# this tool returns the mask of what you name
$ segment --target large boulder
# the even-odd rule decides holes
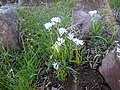
[[[99,69],[100,73],[102,74],[105,79],[107,83],[111,88],[113,90],[120,90],[120,62],[118,58],[117,59],[116,51],[114,50],[109,53],[108,54],[102,61],[102,64],[100,68]]]
[[[0,8],[0,46],[8,46],[14,48],[18,48],[18,26],[16,20],[17,20],[16,17],[15,11],[16,11],[14,6],[4,6]]]

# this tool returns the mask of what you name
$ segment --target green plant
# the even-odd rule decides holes
[[[98,35],[100,30],[101,30],[101,24],[99,20],[98,20],[91,22],[91,25],[90,25],[92,29],[94,35]]]
[[[62,20],[58,17],[54,17],[50,20],[52,21],[45,24],[44,25],[46,29],[43,29],[43,31],[41,31],[42,38],[44,38],[44,41],[42,42],[44,46],[43,47],[45,51],[46,49],[46,54],[47,52],[50,58],[49,60],[48,58],[48,62],[50,62],[52,59],[53,65],[53,66],[56,70],[58,79],[63,80],[65,80],[65,77],[67,73],[66,74],[67,70],[69,72],[68,70],[73,70],[66,67],[68,67],[67,63],[70,62],[77,63],[75,64],[80,65],[82,61],[82,56],[78,52],[84,43],[83,40],[80,40],[76,38],[75,37],[73,33],[68,33],[67,29],[63,28],[62,29],[60,24]],[[73,56],[74,50],[76,54],[75,53],[75,57],[73,60]],[[44,47],[45,45],[46,47],[46,48]],[[50,67],[49,65],[48,67]]]
[[[92,15],[92,17],[93,18],[91,23],[90,26],[91,30],[91,34],[93,37],[91,41],[91,42],[94,47],[95,51],[94,50],[94,54],[91,61],[90,59],[92,58],[87,57],[87,61],[90,62],[91,67],[94,68],[97,66],[97,61],[98,63],[100,58],[104,58],[103,56],[105,55],[106,51],[108,51],[113,48],[114,40],[114,39],[116,35],[117,29],[115,29],[115,27],[111,25],[111,24],[102,11],[100,13],[102,14],[98,17],[96,17],[98,13],[97,10],[95,13],[95,9],[92,13],[92,11],[90,12],[95,15]],[[92,65],[91,63],[92,61]]]
[[[111,7],[118,7],[119,9],[120,5],[120,1],[118,0],[108,0],[109,4],[110,2]]]
[[[40,63],[39,64],[40,59],[39,61],[37,57],[38,55],[38,51],[40,50],[35,51],[35,52],[32,50],[25,54],[24,55],[24,51],[18,52],[15,50],[11,50],[8,48],[3,48],[5,47],[1,48],[0,53],[0,57],[1,59],[0,64],[1,62],[0,71],[1,69],[0,76],[0,90],[24,90],[22,89],[26,90],[30,90],[28,89],[32,88],[32,90],[34,90],[34,86],[32,86],[32,84],[34,77],[35,72],[39,71],[38,70],[38,67]],[[28,53],[30,57],[28,59],[27,57]],[[27,56],[24,56],[25,55]]]

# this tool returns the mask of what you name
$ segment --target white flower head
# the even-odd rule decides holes
[[[59,38],[58,36],[57,40],[59,45],[61,45],[66,41],[62,38]]]
[[[57,40],[54,45],[51,47],[58,52],[59,52],[59,50],[60,44]]]
[[[92,11],[90,11],[88,12],[91,17],[91,21],[94,21],[101,18],[101,17],[98,12],[99,11],[94,10]]]
[[[44,25],[46,29],[50,29],[53,25],[52,23],[48,22],[49,23],[45,23]]]
[[[82,40],[80,40],[76,38],[74,38],[73,41],[76,45],[83,45],[84,43],[84,41]]]
[[[67,29],[63,28],[59,28],[61,29],[58,29],[58,31],[61,37],[64,33],[67,33]]]
[[[98,13],[97,10],[93,10],[88,12],[91,17],[92,17]]]
[[[52,19],[51,17],[51,22],[60,23],[61,21],[62,20],[58,17],[53,17]]]
[[[74,38],[74,34],[73,33],[69,33],[67,38],[70,40],[73,40]]]
[[[56,62],[53,62],[53,65],[54,69],[58,70],[59,66],[60,65]]]

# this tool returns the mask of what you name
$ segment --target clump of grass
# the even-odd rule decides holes
[[[108,0],[110,4],[110,6],[114,8],[114,7],[118,7],[119,9],[120,5],[120,1],[118,0]]]
[[[113,12],[113,14],[115,18],[119,25],[120,23],[120,1],[118,0],[109,0],[109,2]]]

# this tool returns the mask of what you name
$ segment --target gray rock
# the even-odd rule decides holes
[[[84,31],[89,30],[89,26],[91,21],[90,18],[89,14],[82,9],[82,7],[81,3],[77,2],[79,3],[75,4],[74,8],[72,10],[71,23],[71,25],[74,25],[83,24],[82,29]]]
[[[89,32],[90,34],[90,27],[89,27],[91,22],[91,18],[87,11],[85,11],[82,7],[84,6],[80,3],[82,2],[77,2],[79,3],[76,3],[72,9],[71,16],[71,26],[67,28],[68,32],[74,33],[75,37],[79,39],[83,39],[86,34],[87,36]]]
[[[85,32],[85,30],[89,30],[89,26],[91,21],[90,18],[89,14],[86,13],[86,12],[78,10],[79,11],[73,11],[71,23],[73,25],[83,24],[82,28]]]
[[[100,73],[102,74],[105,79],[107,83],[111,88],[113,90],[120,90],[120,62],[117,58],[115,51],[114,49],[113,51],[112,51],[109,53],[108,54],[102,61],[102,64],[100,68],[99,69]]]
[[[0,9],[0,46],[6,46],[6,45],[12,48],[18,48],[18,26],[16,21],[17,19],[15,13],[16,9],[15,11],[15,7],[7,6],[2,6]]]

